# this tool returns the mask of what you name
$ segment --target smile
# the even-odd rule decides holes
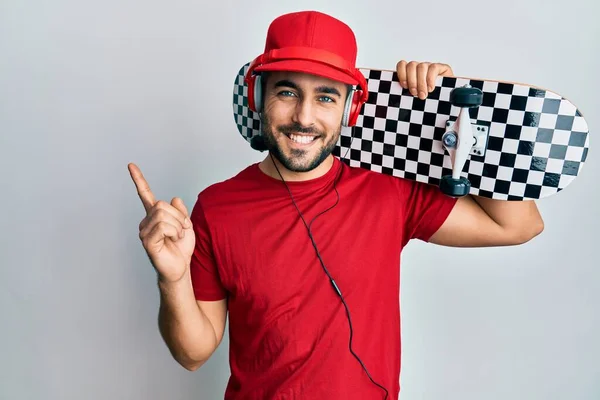
[[[317,137],[317,136],[300,135],[292,134],[288,134],[290,135],[285,135],[289,138],[294,142],[300,144],[309,144],[313,142]]]

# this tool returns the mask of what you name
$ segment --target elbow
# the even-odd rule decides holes
[[[168,344],[167,346],[172,357],[175,362],[185,369],[189,371],[193,372],[197,370],[203,366],[206,362],[208,358],[201,357],[199,354],[191,353],[180,347],[177,347],[172,344]]]
[[[191,372],[193,372],[197,370],[202,367],[205,363],[207,361],[198,361],[188,357],[175,356],[174,354],[174,357],[175,361],[185,369]]]
[[[542,233],[544,229],[544,223],[541,218],[531,223],[522,227],[515,236],[514,244],[517,245],[524,244],[530,241]]]
[[[191,372],[193,372],[199,369],[204,363],[205,362],[197,362],[193,363],[187,362],[189,363],[179,362],[182,367]]]
[[[528,241],[536,237],[542,233],[544,229],[544,222],[542,218],[540,217],[533,223],[532,223],[530,228],[527,242]]]

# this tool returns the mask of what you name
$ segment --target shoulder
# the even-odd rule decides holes
[[[254,193],[255,195],[259,193],[260,181],[257,177],[258,167],[256,163],[246,167],[233,176],[227,179],[213,183],[201,190],[197,195],[194,206],[194,213],[201,212],[205,214],[212,214],[225,212],[232,207],[248,204],[250,196]]]
[[[395,175],[382,171],[373,170],[357,166],[349,166],[345,165],[344,173],[348,181],[353,186],[370,198],[370,202],[374,202],[379,200],[392,201],[394,206],[398,206],[411,212],[422,207],[431,207],[436,208],[442,206],[453,205],[455,199],[444,194],[437,185],[430,183]]]
[[[405,196],[409,198],[410,194],[426,186],[431,186],[424,183],[408,179],[401,176],[397,176],[382,170],[381,171],[354,165],[350,166],[344,163],[344,176],[349,181],[357,184],[364,188],[377,191],[386,191],[396,196]]]
[[[229,178],[209,185],[198,193],[198,199],[201,199],[204,203],[209,204],[220,199],[226,198],[241,190],[250,189],[257,185],[256,172],[257,168],[257,164],[251,164],[243,169],[233,176]]]

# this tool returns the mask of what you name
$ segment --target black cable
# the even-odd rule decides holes
[[[298,206],[290,189],[278,168],[271,152],[269,153],[272,161],[291,198],[292,202],[304,224],[307,229],[309,237],[316,252],[318,258],[334,289],[340,298],[345,308],[349,323],[350,330],[349,349],[351,353],[359,362],[369,378],[371,382],[385,391],[385,395],[384,399],[388,399],[388,392],[386,388],[374,381],[360,357],[352,350],[352,340],[354,335],[350,312],[349,308],[344,298],[340,289],[326,267],[318,249],[311,230],[312,224],[317,218],[333,208],[339,203],[340,199],[339,193],[337,189],[336,182],[340,177],[340,172],[342,167],[342,163],[351,147],[353,139],[353,134],[351,134],[351,140],[348,149],[342,158],[338,169],[336,178],[334,180],[334,190],[336,193],[337,198],[335,203],[330,207],[321,212],[314,217],[309,224],[307,224]]]

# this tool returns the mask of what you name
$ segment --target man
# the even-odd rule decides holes
[[[285,59],[257,61],[254,72],[261,75],[259,98],[252,98],[261,114],[263,143],[269,152],[262,162],[251,165],[232,178],[206,188],[200,193],[190,216],[181,199],[175,197],[170,204],[155,199],[137,166],[130,164],[130,171],[148,215],[140,223],[140,237],[156,271],[161,295],[159,329],[174,358],[187,369],[196,370],[208,360],[222,340],[227,313],[229,317],[231,375],[224,398],[230,399],[397,399],[399,391],[400,355],[399,267],[401,250],[413,238],[441,245],[458,247],[518,245],[540,234],[543,224],[534,202],[503,202],[469,196],[457,199],[446,196],[435,187],[348,166],[331,154],[340,135],[341,123],[347,116],[346,99],[350,89],[361,82],[355,68],[356,44],[351,28],[335,18],[314,11],[285,14],[271,22],[267,36],[265,53],[275,50]],[[452,75],[452,69],[444,64],[400,62],[396,65],[401,84],[423,99],[438,75]],[[283,56],[292,47],[301,57]]]

